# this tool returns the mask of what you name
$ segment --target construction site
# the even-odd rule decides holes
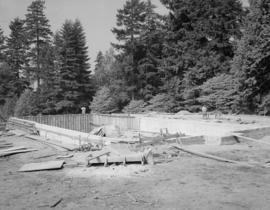
[[[153,113],[132,115],[120,114],[103,115],[99,114],[89,114],[42,116],[18,118],[10,118],[2,128],[0,140],[0,151],[1,209],[148,209],[268,209],[270,188],[269,184],[270,144],[270,136],[269,117],[230,115],[217,116],[213,114],[203,119],[200,114],[193,114],[186,111],[182,111],[176,114]]]

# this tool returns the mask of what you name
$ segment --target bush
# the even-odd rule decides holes
[[[38,114],[36,102],[36,98],[35,94],[32,90],[28,89],[22,93],[17,102],[15,107],[14,114],[16,117],[21,116],[35,115]]]
[[[119,111],[117,100],[113,94],[111,93],[110,89],[106,87],[102,87],[101,89],[97,91],[90,106],[90,108],[92,112],[103,113],[111,113]]]
[[[18,99],[15,95],[14,97],[5,99],[5,103],[0,108],[0,117],[6,120],[10,117],[13,116],[14,116],[14,112],[16,104],[16,103]]]
[[[211,109],[215,109],[226,112],[230,111],[233,109],[236,99],[237,95],[236,86],[236,82],[233,77],[234,76],[226,74],[222,74],[220,75],[212,78],[207,81],[202,85],[199,87],[201,90],[201,95],[198,99],[199,103],[206,105],[211,111]]]
[[[175,101],[174,97],[173,97],[168,94],[159,94],[155,96],[149,101],[149,105],[145,107],[145,111],[149,111],[166,112],[176,112],[180,109],[177,102]]]
[[[123,112],[128,113],[139,113],[143,112],[145,107],[146,107],[147,104],[142,100],[131,100],[129,104],[128,105],[124,107]]]
[[[263,97],[262,100],[261,105],[260,103],[258,113],[262,115],[269,115],[270,113],[270,93],[269,93]]]

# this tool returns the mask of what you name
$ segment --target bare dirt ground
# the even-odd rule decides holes
[[[198,157],[181,152],[178,156],[154,165],[144,165],[112,166],[105,168],[103,166],[86,168],[87,167],[66,168],[59,170],[22,173],[16,171],[24,164],[30,162],[40,162],[50,160],[55,160],[55,156],[43,157],[48,155],[63,154],[49,147],[25,138],[12,136],[14,137],[0,137],[19,146],[23,145],[39,149],[37,151],[23,154],[19,154],[0,159],[0,209],[7,210],[28,209],[94,209],[192,209],[205,209],[209,210],[224,209],[232,210],[251,209],[269,209],[270,203],[270,169],[266,162],[270,160],[270,146],[266,146],[255,143],[242,143],[237,145],[223,146],[194,146],[190,148],[227,158],[255,163],[253,167],[247,167],[239,165],[219,162],[212,160]],[[62,201],[56,206],[51,208],[58,200]]]

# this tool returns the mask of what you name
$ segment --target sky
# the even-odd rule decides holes
[[[110,30],[116,25],[116,18],[117,10],[124,7],[123,6],[126,0],[46,0],[45,2],[46,8],[45,13],[50,22],[51,28],[53,32],[61,28],[66,19],[75,20],[76,18],[80,20],[83,26],[86,36],[91,66],[93,67],[93,63],[96,58],[97,53],[100,51],[104,52],[110,48],[110,43],[116,41],[114,36]],[[27,11],[27,7],[31,4],[32,0],[0,0],[0,26],[4,31],[6,36],[10,33],[8,25],[9,26],[10,21],[16,17],[24,18]],[[159,12],[164,13],[166,10],[158,0],[152,0],[153,3],[158,6],[156,11]]]
[[[51,28],[53,32],[60,29],[66,19],[72,20],[79,19],[83,25],[87,40],[87,44],[89,49],[89,55],[92,68],[98,51],[104,52],[110,48],[110,43],[116,41],[114,36],[111,32],[111,30],[116,24],[116,18],[117,10],[124,7],[123,6],[126,0],[46,0],[46,8],[45,13],[50,22]],[[31,4],[32,0],[0,0],[0,26],[4,31],[7,36],[9,33],[9,24],[11,20],[17,17],[24,18],[27,11],[27,7]],[[166,8],[161,4],[159,0],[152,0],[152,3],[156,5],[157,7],[156,11],[163,14],[166,13]],[[248,0],[243,0],[244,4]]]

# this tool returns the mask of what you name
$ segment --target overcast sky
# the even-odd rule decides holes
[[[84,28],[87,39],[87,44],[89,48],[89,53],[90,61],[93,68],[93,63],[99,50],[104,51],[108,50],[110,46],[110,43],[115,41],[114,35],[111,33],[111,29],[116,25],[116,19],[117,9],[122,8],[126,0],[46,0],[46,15],[50,22],[51,28],[54,32],[60,28],[67,18],[73,20],[77,18],[80,20]],[[6,36],[9,34],[9,30],[8,26],[11,20],[17,17],[23,18],[27,11],[27,7],[31,4],[32,0],[0,0],[0,26],[4,31]],[[151,0],[157,7],[157,12],[165,13],[166,9],[161,4],[158,0]]]

